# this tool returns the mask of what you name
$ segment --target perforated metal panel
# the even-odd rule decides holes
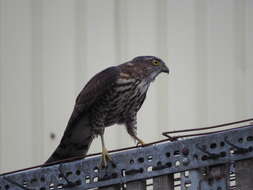
[[[234,188],[238,183],[242,190],[252,187],[251,175],[245,176],[243,170],[250,174],[249,168],[251,161],[244,160],[253,158],[253,126],[246,126],[246,127],[229,130],[199,137],[191,138],[174,142],[167,142],[159,143],[144,147],[140,147],[124,151],[113,153],[112,156],[114,163],[110,163],[107,168],[99,168],[100,162],[100,156],[89,157],[81,160],[44,167],[40,167],[18,172],[2,175],[0,177],[0,190],[25,189],[43,190],[50,189],[90,189],[100,187],[112,189],[150,189],[201,190],[225,190],[230,188]],[[245,185],[237,180],[246,181]]]

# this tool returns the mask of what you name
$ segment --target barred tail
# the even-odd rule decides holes
[[[91,144],[93,137],[92,131],[90,126],[89,121],[87,116],[84,116],[77,121],[73,123],[69,122],[69,123],[65,131],[60,143],[56,149],[50,157],[45,163],[46,164],[47,164],[74,157],[85,156],[87,153]]]

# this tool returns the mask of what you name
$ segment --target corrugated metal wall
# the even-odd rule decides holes
[[[241,119],[253,116],[253,90],[252,86],[253,78],[253,0],[247,0],[113,0],[74,0],[0,0],[0,172],[29,166],[41,163],[49,156],[59,141],[73,108],[75,98],[82,87],[95,73],[111,65],[116,65],[139,55],[157,55],[164,59],[169,65],[171,72],[170,78],[164,75],[159,77],[152,86],[138,119],[139,135],[147,142],[159,139],[162,131],[203,126]],[[124,128],[116,126],[106,130],[107,146],[112,149],[134,144],[126,134]],[[100,151],[100,141],[96,140],[91,151]],[[53,141],[50,137],[52,133],[57,135]]]

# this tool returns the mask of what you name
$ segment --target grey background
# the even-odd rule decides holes
[[[161,57],[170,67],[171,73],[169,77],[162,75],[152,85],[138,118],[138,135],[147,142],[162,139],[161,132],[170,130],[199,127],[247,118],[253,116],[253,100],[252,96],[253,68],[253,0],[247,0],[105,0],[0,0],[0,172],[23,168],[44,162],[53,151],[60,139],[73,108],[75,98],[87,81],[96,73],[109,66],[118,64],[133,58],[138,55],[155,55]],[[106,142],[109,149],[113,149],[133,145],[133,141],[126,135],[124,127],[115,126],[106,130]],[[100,140],[95,140],[89,152],[97,152],[101,150]],[[50,138],[51,133],[56,135],[55,139]]]

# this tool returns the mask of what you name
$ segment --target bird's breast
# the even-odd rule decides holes
[[[142,103],[145,97],[146,91],[148,90],[149,82],[137,79],[129,79],[123,78],[125,79],[120,79],[116,81],[116,82],[110,90],[101,97],[100,101],[98,101],[96,105],[92,108],[90,117],[93,124],[98,125],[102,124],[106,127],[117,123],[121,123],[129,117],[129,115],[135,113],[139,110]]]
[[[120,102],[126,104],[130,103],[137,98],[137,97],[142,95],[145,94],[149,86],[149,84],[146,80],[134,79],[121,79],[119,80],[118,80],[115,86],[115,92],[118,96],[115,98]]]
[[[114,87],[114,89],[111,95],[111,99],[112,100],[108,101],[107,107],[108,105],[106,120],[107,125],[111,125],[117,123],[118,123],[126,118],[129,114],[130,113],[137,112],[139,109],[144,95],[148,89],[149,85],[150,84],[145,81],[130,79],[120,79],[122,80],[118,80]]]

